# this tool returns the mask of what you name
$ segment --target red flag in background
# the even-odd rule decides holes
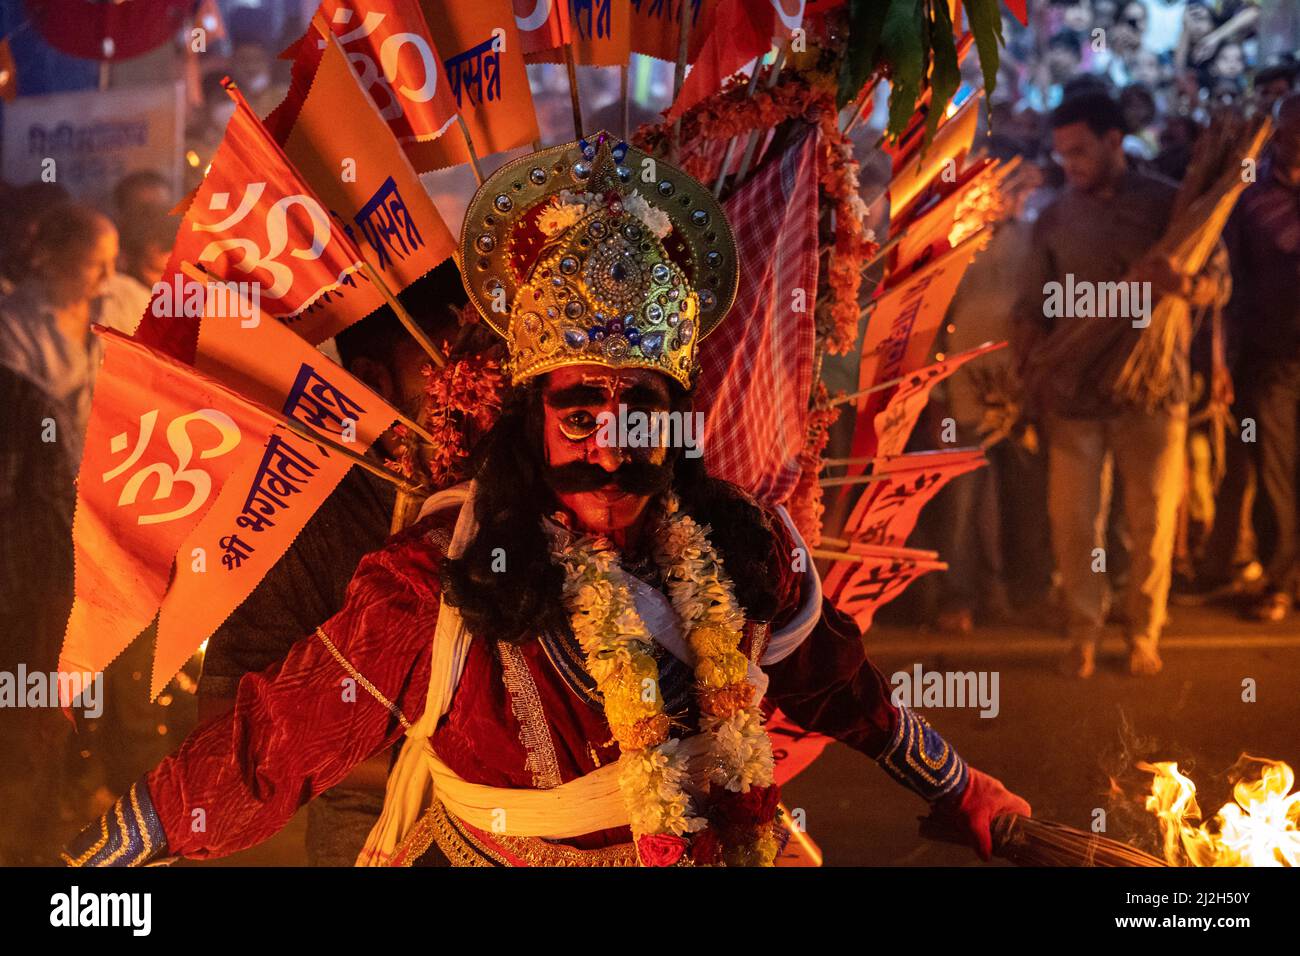
[[[1006,342],[985,344],[946,358],[911,373],[893,392],[884,409],[875,416],[876,449],[875,454],[882,457],[901,455],[919,418],[929,399],[932,388],[967,362],[984,354],[1006,346]]]
[[[872,475],[880,479],[867,485],[845,525],[844,534],[852,545],[902,546],[914,528],[924,506],[952,479],[987,464],[983,453],[978,447],[940,451],[931,451],[880,459],[873,464]]]
[[[948,565],[938,560],[935,552],[912,549],[862,546],[851,549],[854,560],[837,561],[824,580],[825,593],[832,599],[836,607],[853,618],[864,634],[870,629],[877,610],[897,597],[917,578],[931,571],[946,570]]]
[[[1004,0],[1008,10],[1012,13],[1022,26],[1028,26],[1028,0]]]
[[[419,0],[446,71],[449,83],[478,155],[482,157],[529,144],[540,136],[511,0]],[[423,172],[469,162],[469,153],[462,136],[451,134],[432,142],[415,144],[408,151],[417,170]]]
[[[719,89],[727,78],[743,68],[750,61],[767,53],[774,37],[788,36],[803,23],[804,0],[721,0],[701,26],[706,39],[675,101],[666,116],[675,118]]]
[[[355,74],[359,56],[348,54],[332,35],[323,16],[318,13],[297,50],[294,91],[267,119],[267,128],[283,147],[285,154],[390,291],[400,292],[449,257],[455,245],[451,234],[408,159]],[[367,275],[358,275],[355,282],[328,293],[292,323],[295,330],[324,325],[341,328],[372,312],[384,300]],[[432,144],[411,142],[407,148],[420,149]]]
[[[151,621],[167,587],[178,546],[203,517],[228,476],[269,437],[277,421],[273,414],[191,369],[112,331],[95,329],[104,339],[104,357],[97,382],[77,486],[77,504],[73,530],[75,558],[75,595],[60,659],[60,670],[96,673],[108,665]]]
[[[859,390],[879,387],[920,367],[930,355],[934,340],[958,284],[982,240],[976,236],[928,263],[891,288],[877,301],[868,321],[861,352]],[[860,398],[857,405],[851,456],[858,459],[886,453],[877,448],[876,415],[885,405],[890,393],[890,388],[881,388]],[[864,466],[849,466],[849,474],[861,473]]]
[[[631,51],[670,62],[676,62],[680,46],[681,10],[685,6],[692,15],[688,52],[688,63],[694,63],[709,35],[704,26],[712,21],[713,11],[724,0],[631,0]]]
[[[399,142],[428,141],[439,138],[456,119],[457,104],[417,0],[323,0],[313,23],[327,24],[338,39],[362,85]],[[335,115],[352,116],[345,109]],[[309,51],[300,50],[300,55],[309,55]]]
[[[567,0],[513,0],[513,8],[523,53],[527,56],[557,49],[572,42],[573,36],[569,15],[569,6]]]
[[[703,449],[710,474],[732,481],[766,503],[779,504],[788,497],[798,480],[812,380],[815,333],[813,311],[818,275],[817,216],[817,134],[811,132],[750,179],[725,204],[738,244],[742,269],[737,297],[730,316],[710,337],[709,347],[701,350],[701,369],[695,408],[705,414]]]
[[[321,295],[355,282],[351,274],[361,267],[359,251],[303,180],[245,100],[228,81],[227,88],[237,105],[208,173],[189,202],[160,288],[166,296],[183,281],[181,262],[195,263],[217,280],[248,283],[243,291],[267,314],[287,318],[299,316]],[[193,362],[201,312],[154,303],[145,316],[135,338],[186,362]],[[373,306],[352,318],[319,311],[295,324],[299,333],[314,344],[324,340],[381,304],[376,292]]]

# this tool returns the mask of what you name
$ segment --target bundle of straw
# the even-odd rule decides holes
[[[1191,277],[1203,270],[1216,246],[1231,211],[1247,183],[1246,168],[1252,168],[1271,130],[1268,120],[1253,122],[1230,112],[1219,115],[1197,141],[1188,171],[1176,196],[1170,225],[1153,252],[1165,256],[1180,275]],[[1155,305],[1149,326],[1141,331],[1114,381],[1114,395],[1123,402],[1151,409],[1167,398],[1174,385],[1176,356],[1186,353],[1192,333],[1189,304],[1180,296],[1165,296]]]
[[[1176,382],[1176,363],[1187,350],[1192,327],[1188,302],[1179,296],[1165,296],[1155,305],[1149,325],[1143,329],[1109,318],[1077,318],[1060,327],[1039,346],[1026,373],[1026,387],[1039,398],[1053,394],[1081,414],[1089,414],[1088,403],[1109,396],[1117,402],[1152,409],[1168,397]],[[1217,115],[1198,140],[1187,173],[1176,196],[1169,227],[1151,252],[1168,258],[1174,270],[1190,277],[1205,267],[1240,192],[1247,186],[1244,170],[1256,159],[1270,132],[1270,123],[1245,120],[1229,112]],[[1059,389],[1089,382],[1089,394],[1062,394]]]
[[[994,819],[991,828],[994,855],[1021,866],[1098,867],[1164,867],[1168,865],[1165,861],[1127,844],[1058,823],[1014,814],[1004,814]],[[949,825],[932,817],[925,817],[921,819],[920,835],[931,839],[960,843],[966,842]]]

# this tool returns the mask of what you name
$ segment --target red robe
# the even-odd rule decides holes
[[[340,781],[353,766],[399,741],[425,708],[433,637],[440,601],[439,570],[455,514],[443,511],[417,524],[362,561],[350,585],[345,606],[316,633],[300,640],[281,663],[242,679],[233,710],[202,725],[145,779],[171,855],[199,859],[226,855],[259,843],[283,827],[299,807]],[[598,701],[590,698],[573,639],[538,637],[512,647],[475,638],[448,713],[440,721],[431,742],[440,758],[467,781],[499,787],[528,788],[561,784],[618,759],[618,748]],[[874,758],[887,747],[898,719],[883,675],[865,658],[860,632],[852,620],[826,603],[816,628],[788,658],[763,668],[770,680],[766,700],[804,728],[829,735]],[[772,626],[778,628],[799,610],[803,575],[790,570],[778,584],[782,608]],[[625,826],[563,842],[586,850],[631,841]],[[674,682],[663,660],[665,706],[691,698],[689,678]],[[750,623],[743,648],[754,658],[761,655],[767,631]],[[775,516],[772,547],[788,561],[794,544]]]

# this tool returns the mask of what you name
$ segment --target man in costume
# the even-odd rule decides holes
[[[991,820],[1002,812],[1029,814],[1027,803],[967,764],[920,716],[890,702],[887,681],[864,656],[859,629],[822,598],[819,579],[783,509],[765,510],[733,485],[708,477],[700,460],[662,441],[611,441],[610,416],[666,425],[689,411],[698,347],[728,311],[738,282],[735,245],[721,208],[705,187],[678,171],[603,135],[523,157],[490,176],[472,201],[462,232],[460,265],[470,299],[507,342],[513,395],[481,448],[475,480],[433,495],[418,522],[360,563],[342,610],[294,646],[283,661],[241,681],[233,711],[204,725],[66,850],[65,860],[79,865],[137,864],[169,856],[210,858],[251,846],[283,827],[300,805],[339,781],[354,764],[406,737],[389,779],[383,812],[357,862],[364,865],[768,865],[779,851],[778,794],[760,706],[766,700],[803,726],[835,737],[876,760],[989,857]],[[636,182],[633,172],[651,168],[653,182]]]

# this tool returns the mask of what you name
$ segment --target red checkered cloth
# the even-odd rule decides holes
[[[813,373],[814,345],[814,306],[818,275],[817,213],[818,165],[817,133],[811,131],[763,169],[725,203],[738,246],[740,279],[736,303],[727,318],[700,346],[701,370],[694,407],[706,413],[703,449],[708,472],[738,485],[766,504],[782,504],[791,493],[800,474],[798,456],[804,444]],[[796,311],[796,290],[803,290],[802,311]]]

